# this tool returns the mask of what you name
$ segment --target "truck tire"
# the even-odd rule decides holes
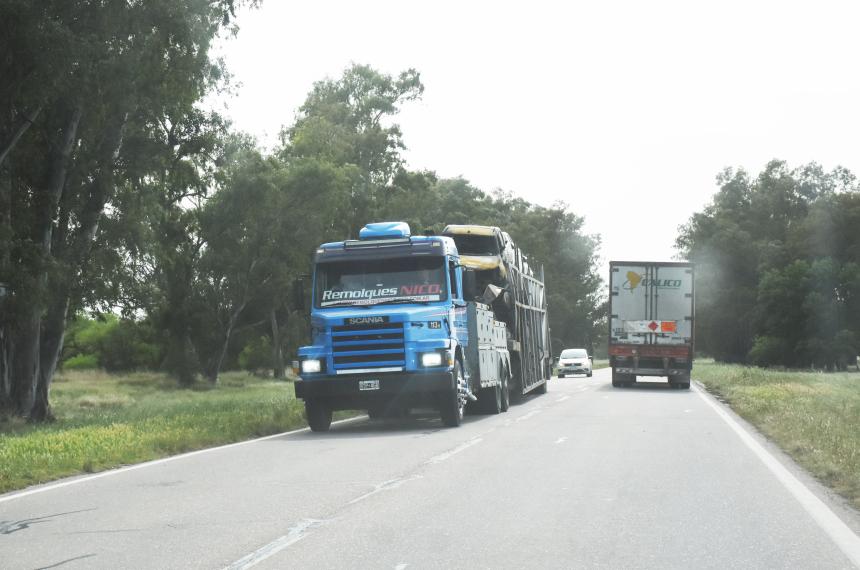
[[[565,377],[565,375],[561,373],[560,372],[557,376],[557,378],[561,379]]]
[[[329,431],[332,419],[332,410],[327,406],[315,400],[305,400],[305,408],[308,424],[310,428],[313,432],[325,432]]]
[[[613,368],[612,371],[612,386],[617,388],[626,386],[628,383],[628,375],[619,373]]]
[[[445,392],[440,395],[439,411],[442,422],[446,427],[457,427],[461,425],[463,419],[465,408],[465,380],[463,374],[461,362],[457,361],[454,367],[454,385],[452,389]]]
[[[509,378],[506,372],[503,376],[503,382],[501,388],[501,412],[507,412],[510,406]]]
[[[678,384],[678,389],[683,389],[690,390],[690,382],[691,378],[689,373],[680,376],[679,378],[680,382]]]
[[[479,396],[479,402],[483,401],[480,407],[482,413],[494,415],[501,413],[502,409],[502,389],[501,385],[496,385],[492,387],[482,389]]]

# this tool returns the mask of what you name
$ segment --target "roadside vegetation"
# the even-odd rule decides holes
[[[0,418],[0,493],[71,475],[93,472],[123,465],[136,463],[198,449],[286,431],[306,425],[301,402],[294,399],[293,383],[259,378],[243,372],[225,373],[217,387],[201,382],[188,389],[179,388],[166,374],[146,372],[118,375],[97,371],[68,371],[57,376],[53,388],[52,398],[56,422],[38,424],[28,423],[16,418]]]
[[[696,363],[695,375],[710,391],[724,400],[739,414],[776,443],[811,473],[844,497],[856,508],[860,509],[860,372],[854,371],[831,373],[799,371],[780,371],[736,365],[712,363]]]
[[[841,166],[827,172],[816,162],[792,168],[783,161],[773,160],[755,177],[743,170],[725,169],[717,178],[719,188],[709,205],[692,216],[680,230],[676,245],[681,257],[696,263],[696,348],[714,356],[717,361],[805,369],[846,370],[860,353],[860,231],[860,184],[856,176]]]

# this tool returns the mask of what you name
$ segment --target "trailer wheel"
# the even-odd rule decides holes
[[[494,415],[499,414],[502,410],[502,387],[498,384],[492,387],[482,389],[480,393],[478,402],[483,402],[480,408],[483,413]]]
[[[463,375],[462,366],[458,359],[454,366],[455,380],[455,385],[452,389],[441,394],[439,407],[440,415],[443,425],[450,427],[456,427],[460,425],[463,419],[466,401],[465,388],[465,380]]]
[[[617,388],[618,387],[623,387],[627,385],[628,379],[627,379],[629,375],[618,373],[613,367],[612,374],[612,386]]]
[[[501,404],[500,408],[502,412],[507,412],[510,406],[509,378],[507,371],[502,375],[502,379],[503,377],[501,388]]]
[[[680,381],[677,386],[681,389],[684,389],[689,390],[690,388],[690,382],[691,378],[689,373],[680,376],[681,383]]]
[[[315,400],[305,400],[305,408],[308,424],[311,430],[315,432],[324,432],[329,431],[332,419],[332,412],[331,408]]]

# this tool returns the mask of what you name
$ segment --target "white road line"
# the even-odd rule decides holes
[[[409,481],[422,478],[422,475],[413,475],[412,477],[389,480],[376,485],[374,489],[348,502],[349,505],[355,504],[383,491],[394,489]]]
[[[556,400],[555,402],[558,403],[562,402],[570,398],[570,396],[568,395],[564,395]]]
[[[717,403],[701,389],[695,385],[695,390],[699,395],[731,428],[747,446],[764,464],[803,507],[821,528],[856,566],[860,569],[860,538],[825,504],[801,482],[757,441]]]
[[[456,447],[448,451],[444,452],[429,459],[424,463],[428,465],[440,463],[461,452],[483,441],[479,436],[463,443]]]
[[[220,446],[203,449],[142,463],[105,471],[91,475],[63,481],[56,483],[3,496],[0,496],[1,503],[52,490],[82,483],[143,468],[162,464],[206,453],[232,448],[302,432],[310,430],[306,427],[290,431]],[[331,423],[333,425],[351,422],[366,418],[368,416],[357,416],[357,417],[341,420]]]
[[[319,527],[327,521],[311,519],[304,519],[293,527],[289,529],[288,534],[281,537],[273,541],[229,565],[225,570],[244,570],[252,567],[294,544],[306,537],[312,528]]]
[[[561,436],[563,437],[559,437],[555,442],[555,444],[559,444],[562,443],[568,439],[566,436]]]
[[[408,566],[409,565],[405,563],[401,563],[395,567],[395,570],[405,570]]]
[[[538,408],[520,416],[514,419],[515,422],[518,422],[526,420],[543,411],[542,408]]]

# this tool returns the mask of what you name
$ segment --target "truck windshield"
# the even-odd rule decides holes
[[[499,255],[499,251],[498,244],[494,236],[470,235],[452,235],[458,250],[461,255]]]
[[[444,268],[444,257],[435,256],[431,257],[407,257],[390,259],[341,261],[317,265],[315,300],[317,307],[372,305],[383,303],[424,302],[433,302],[447,299],[447,286]]]

